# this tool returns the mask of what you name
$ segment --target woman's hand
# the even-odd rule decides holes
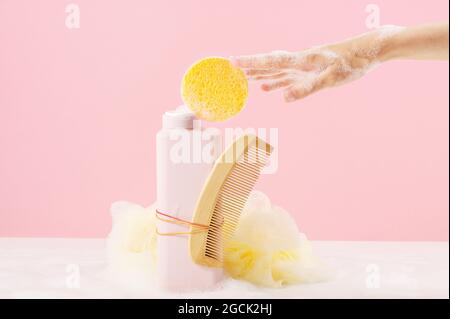
[[[270,91],[280,89],[284,89],[284,97],[285,101],[290,102],[303,98],[322,89],[335,86],[361,77],[369,68],[372,62],[370,59],[357,59],[351,54],[342,54],[334,48],[330,47],[323,47],[306,50],[301,52],[293,52],[277,51],[272,53],[249,56],[243,56],[235,58],[234,64],[244,69],[245,72],[249,79],[263,82],[261,88],[265,91]]]
[[[358,79],[381,62],[398,58],[448,58],[448,24],[441,24],[407,29],[403,27],[391,26],[382,27],[376,30],[339,43],[317,47],[298,52],[275,51],[270,53],[246,56],[231,57],[233,64],[243,69],[250,79],[262,82],[261,88],[265,91],[282,89],[285,101],[290,102],[301,99],[322,89],[332,87]]]

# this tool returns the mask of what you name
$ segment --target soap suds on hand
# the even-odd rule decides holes
[[[268,91],[285,87],[285,100],[292,101],[304,97],[320,89],[342,85],[360,78],[381,64],[378,58],[381,52],[386,45],[386,41],[403,30],[403,27],[387,25],[356,37],[348,39],[348,45],[343,49],[338,45],[326,45],[316,46],[299,52],[275,51],[265,54],[260,54],[240,57],[237,64],[245,66],[248,77],[255,80],[266,80],[267,82],[262,84],[262,89]],[[369,36],[371,40],[363,45],[358,45],[358,40]]]
[[[275,288],[293,284],[318,282],[332,278],[332,271],[314,255],[310,244],[305,235],[298,230],[295,222],[288,212],[279,207],[273,205],[265,194],[256,191],[251,193],[234,236],[229,245],[225,248],[224,265],[226,273],[231,277],[265,287]],[[155,221],[155,209],[153,205],[147,208],[131,203],[122,201],[112,204],[111,211],[113,221],[112,228],[107,241],[108,266],[107,273],[110,279],[131,290],[138,290],[155,289],[155,279],[157,275],[155,267],[157,239]]]

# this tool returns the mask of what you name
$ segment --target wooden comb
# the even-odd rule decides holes
[[[189,247],[191,258],[195,263],[211,267],[223,267],[223,248],[234,233],[239,221],[240,215],[255,184],[272,151],[272,146],[253,135],[244,135],[238,139],[217,159],[211,172],[207,179],[198,199],[191,224],[206,225],[205,231],[199,232],[192,227],[189,239]]]

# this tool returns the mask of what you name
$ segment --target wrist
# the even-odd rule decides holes
[[[399,52],[399,43],[401,40],[401,33],[404,29],[404,27],[391,25],[387,25],[349,40],[347,44],[343,44],[349,48],[354,60],[365,60],[368,64],[384,62],[395,59],[401,56],[401,52]]]
[[[378,48],[377,60],[380,62],[384,62],[396,59],[400,57],[401,55],[399,43],[401,39],[401,33],[406,28],[392,25],[387,25],[381,27],[374,31],[376,35],[376,40],[375,40],[378,44]]]
[[[331,47],[333,51],[337,53],[344,58],[350,67],[354,69],[362,69],[372,64],[380,63],[384,57],[384,53],[385,49],[378,42],[378,36],[376,31],[372,31],[336,44]]]

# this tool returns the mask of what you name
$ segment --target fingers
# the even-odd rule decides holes
[[[242,56],[229,58],[235,66],[242,68],[249,79],[258,80],[269,81],[262,84],[261,89],[265,91],[271,91],[284,88],[284,98],[286,102],[292,102],[306,97],[326,87],[334,85],[337,80],[336,69],[336,62],[337,56],[331,51],[318,51],[313,49],[295,53],[283,51],[277,51],[272,53]]]
[[[265,91],[270,91],[285,87],[286,87],[293,84],[295,80],[291,78],[286,78],[284,79],[278,80],[270,82],[264,83],[261,85],[261,89]]]
[[[330,70],[320,74],[315,74],[310,77],[305,77],[303,81],[298,82],[284,90],[284,98],[286,102],[292,102],[306,97],[328,86],[329,81],[332,74],[331,70]]]
[[[291,53],[286,51],[274,51],[276,52],[262,54],[242,56],[232,57],[231,56],[230,60],[234,65],[241,68],[260,69],[283,68],[287,68],[295,64],[297,57],[295,53]]]
[[[321,89],[320,85],[319,84],[315,84],[311,85],[312,84],[299,83],[288,88],[283,92],[284,98],[286,102],[293,102],[295,101],[306,97]]]
[[[332,62],[332,58],[328,57],[331,53],[324,54],[324,52],[320,53],[312,52],[308,50],[299,54],[298,62],[297,67],[304,72],[310,72],[314,71],[318,72],[322,71]]]
[[[300,99],[305,97],[308,95],[312,94],[312,90],[309,90],[306,88],[301,84],[297,84],[292,86],[285,90],[284,90],[283,94],[285,102],[293,102]]]
[[[267,75],[271,75],[275,74],[280,73],[280,70],[278,69],[247,69],[244,71],[247,76],[254,76]]]
[[[277,73],[269,75],[266,75],[254,76],[248,78],[252,80],[258,80],[256,81],[263,80],[271,80],[284,78],[290,75],[290,73],[284,72],[279,72],[281,73]]]

